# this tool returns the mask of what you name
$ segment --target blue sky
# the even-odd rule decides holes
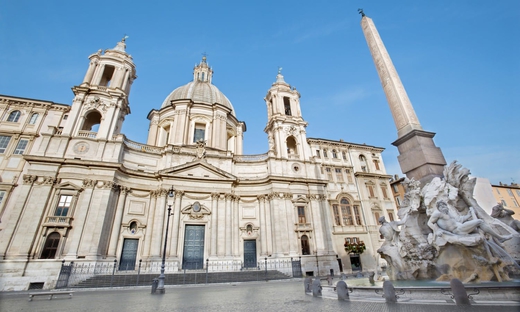
[[[520,111],[520,1],[443,0],[439,1],[239,1],[110,1],[102,2],[1,0],[0,5],[0,93],[70,104],[73,97],[71,87],[81,83],[88,65],[88,56],[100,49],[113,48],[124,34],[128,34],[127,52],[133,56],[138,75],[130,96],[131,115],[126,118],[123,131],[130,140],[146,143],[148,125],[147,114],[152,109],[158,109],[171,90],[190,81],[194,64],[199,62],[204,51],[214,71],[213,82],[233,103],[238,119],[247,123],[243,149],[246,154],[259,154],[267,152],[267,138],[263,130],[267,121],[264,97],[274,80],[280,65],[286,81],[300,90],[303,118],[308,121],[307,136],[367,144],[386,148],[383,155],[388,174],[401,173],[397,160],[398,150],[391,144],[398,135],[360,25],[359,7],[374,21],[398,72],[424,129],[437,133],[435,140],[449,162],[457,160],[476,176],[488,178],[492,183],[520,182],[520,129],[519,125]]]

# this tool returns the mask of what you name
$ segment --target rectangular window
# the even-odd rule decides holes
[[[298,223],[303,224],[305,224],[306,223],[305,208],[304,206],[299,206],[297,207],[298,211]]]
[[[361,218],[359,210],[359,206],[355,205],[353,207],[355,220],[358,226],[359,225],[363,225],[361,221]]]
[[[316,156],[317,158],[321,158],[320,151],[321,150],[316,150]]]
[[[193,143],[195,143],[201,140],[204,141],[205,139],[205,125],[203,124],[195,124],[194,135],[193,139]]]
[[[375,197],[374,192],[373,186],[371,185],[367,185],[367,188],[369,192],[369,196],[371,197]]]
[[[70,206],[72,199],[72,195],[61,195],[59,201],[58,205],[55,212],[54,216],[67,216]]]
[[[352,225],[352,215],[350,210],[350,206],[346,205],[341,205],[341,211],[344,225]]]
[[[520,196],[520,190],[516,190],[517,195]]]
[[[394,193],[398,193],[399,192],[397,184],[393,184],[392,186]]]
[[[323,153],[324,157],[327,158],[328,158],[327,150],[325,149],[324,148]]]
[[[4,191],[0,191],[0,206],[2,205],[4,197],[5,197],[6,192]]]
[[[333,205],[333,211],[335,223],[337,225],[341,225],[340,217],[338,207],[338,205]]]
[[[498,195],[499,193],[500,195],[500,193],[499,189],[496,189]]]
[[[347,176],[347,179],[348,183],[353,183],[353,179],[351,175],[351,173],[349,169],[346,169],[345,172]]]
[[[511,199],[513,200],[513,205],[514,203],[515,207],[519,207],[519,206],[516,200],[515,199]]]
[[[290,99],[289,97],[285,97],[283,98],[284,104],[285,115],[291,116],[292,114],[291,112]]]
[[[23,154],[28,143],[28,140],[26,139],[20,139],[13,154],[19,155]]]
[[[328,178],[330,181],[333,181],[333,178],[331,168],[328,168],[327,166],[326,170]]]
[[[345,153],[343,150],[342,155],[343,160],[347,160],[346,151]]]
[[[501,202],[503,206],[507,206],[507,203],[503,200],[501,200]]]
[[[510,196],[514,196],[511,189],[507,189],[507,191]]]
[[[378,160],[373,160],[374,165],[376,170],[380,170],[379,164]]]
[[[342,170],[339,168],[335,168],[336,176],[338,182],[340,182],[344,181],[342,173]]]
[[[388,211],[389,219],[390,221],[394,221],[394,218],[393,211]]]
[[[9,143],[11,138],[10,136],[6,136],[0,135],[0,154],[6,153],[5,152],[7,147]]]
[[[384,186],[381,186],[381,188],[383,196],[385,199],[388,198],[386,189],[386,185],[382,185]]]
[[[396,199],[395,200],[398,206],[401,206],[401,201],[399,196],[398,196],[394,198]]]

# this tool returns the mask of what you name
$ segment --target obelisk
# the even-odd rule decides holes
[[[434,133],[423,130],[396,70],[379,34],[372,20],[364,14],[361,8],[359,11],[362,16],[361,23],[362,29],[372,56],[392,114],[397,131],[398,138],[392,144],[398,148],[400,154],[398,160],[402,171],[409,178],[413,178],[424,183],[428,182],[436,176],[442,176],[444,167],[446,162],[440,148],[436,147],[433,141]]]

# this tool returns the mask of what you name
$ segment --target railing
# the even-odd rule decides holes
[[[96,138],[97,134],[97,132],[94,132],[81,130],[81,131],[78,132],[78,136],[81,137]]]
[[[178,261],[170,261],[165,263],[165,271],[168,275],[167,279],[172,283],[182,284],[201,283],[208,282],[228,282],[239,281],[245,278],[243,274],[247,274],[247,280],[261,280],[268,279],[268,271],[278,271],[278,277],[269,277],[271,279],[287,278],[294,275],[293,264],[293,259],[277,259],[259,258],[256,267],[244,268],[242,261],[234,260],[225,261],[211,260],[206,260],[200,263],[200,267],[195,266],[192,270],[182,269]],[[130,264],[121,264],[114,260],[101,262],[71,262],[67,278],[63,283],[69,287],[84,285],[78,287],[103,287],[139,285],[146,285],[150,283],[150,279],[159,275],[161,270],[161,261],[144,261],[140,260]],[[297,268],[301,268],[301,261],[295,258],[300,264]],[[65,266],[64,260],[61,267]]]
[[[265,154],[249,155],[235,155],[233,158],[234,161],[239,162],[254,162],[263,161],[267,160],[268,156],[268,153],[263,153]]]
[[[67,226],[67,227],[71,225],[71,223],[72,217],[60,216],[47,216],[45,221],[44,226],[60,226],[62,227]]]
[[[129,148],[140,151],[145,152],[157,154],[161,153],[163,149],[139,143],[129,140],[125,137],[123,141],[125,145]]]

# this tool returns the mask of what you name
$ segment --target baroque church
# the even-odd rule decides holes
[[[394,221],[396,209],[382,157],[383,148],[350,142],[308,137],[300,103],[300,93],[288,84],[280,72],[268,90],[265,99],[268,120],[265,129],[268,151],[260,155],[243,155],[243,136],[247,123],[239,120],[230,101],[212,82],[213,72],[205,57],[194,68],[192,81],[174,90],[148,114],[149,124],[147,143],[133,142],[120,132],[126,115],[130,113],[129,94],[136,75],[136,68],[123,40],[114,48],[92,54],[83,82],[73,87],[74,97],[70,105],[0,94],[0,290],[27,290],[32,283],[44,283],[44,288],[54,288],[62,263],[88,264],[117,263],[117,271],[135,271],[137,266],[147,272],[157,272],[163,256],[166,260],[166,274],[189,270],[227,271],[259,268],[265,264],[290,274],[291,270],[281,264],[301,259],[301,270],[306,276],[374,269],[383,264],[376,252],[383,242],[378,231],[377,219],[382,216]],[[365,246],[360,250],[351,250],[347,246]]]

